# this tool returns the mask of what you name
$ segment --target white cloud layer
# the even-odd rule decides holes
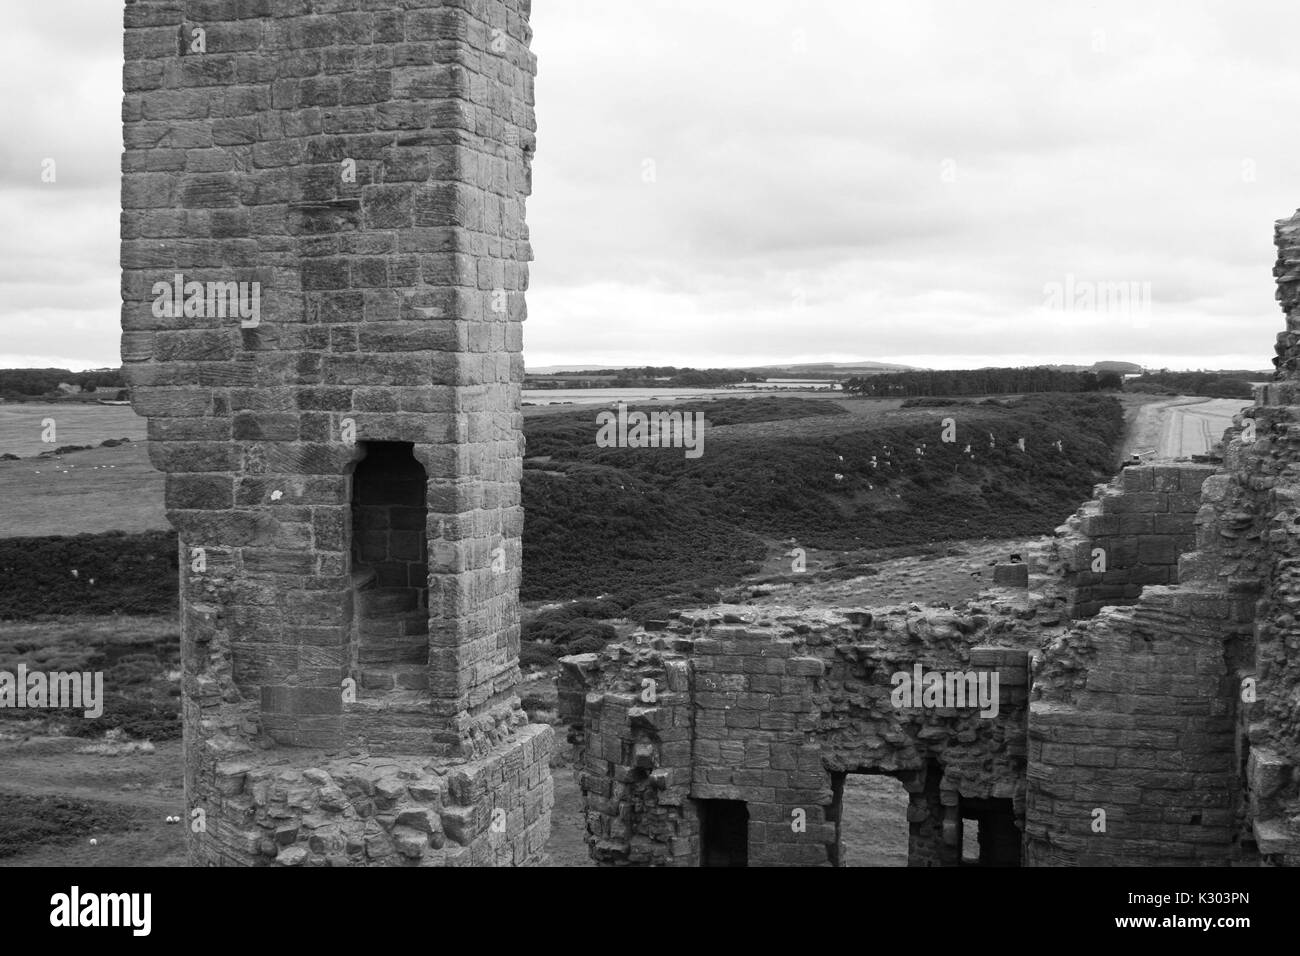
[[[534,9],[539,138],[528,217],[535,251],[524,345],[529,364],[691,364],[697,366],[864,359],[947,366],[1123,359],[1172,367],[1267,367],[1282,319],[1273,298],[1272,223],[1300,206],[1300,130],[1285,120],[1300,94],[1300,60],[1287,47],[1300,28],[1300,7],[1266,2],[1100,2],[1084,6],[1032,2],[866,2],[675,0],[539,0]],[[13,5],[0,41],[9,135],[0,140],[0,365],[117,365],[121,2],[45,0]],[[1052,288],[1133,289],[1125,303],[1048,307]],[[40,182],[45,158],[57,160],[57,183]]]

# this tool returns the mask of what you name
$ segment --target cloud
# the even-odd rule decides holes
[[[927,356],[938,364],[963,364],[1014,348],[1029,361],[1148,356],[1173,362],[1266,365],[1280,317],[1273,302],[1271,223],[1297,205],[1287,190],[1296,134],[1278,122],[1300,85],[1279,34],[1298,17],[1275,9],[1252,20],[1218,4],[1199,9],[1160,3],[1135,12],[1116,2],[1065,11],[1025,3],[884,5],[766,4],[752,17],[715,3],[593,13],[590,5],[556,2],[534,12],[540,144],[529,211],[535,255],[526,349],[536,362],[609,360],[611,334],[650,351],[629,360],[703,363],[707,354],[777,362],[796,351],[828,358]],[[1088,281],[1149,283],[1153,304],[1145,328],[1101,315],[1042,316],[1042,287],[1069,273]],[[781,307],[792,285],[804,289],[805,308],[796,322]],[[655,159],[655,183],[641,181],[638,162]]]
[[[533,6],[539,136],[528,215],[534,252],[524,346],[529,364],[755,364],[795,360],[875,359],[948,366],[1118,358],[1164,365],[1267,367],[1282,319],[1272,295],[1272,222],[1293,212],[1300,132],[1287,122],[1300,82],[1288,41],[1300,24],[1300,8],[1258,4],[1102,1],[1064,9],[1031,2],[864,4],[809,0],[619,3],[602,0],[548,0]],[[11,135],[0,141],[0,329],[7,353],[83,367],[117,363],[121,5],[49,0],[14,7],[0,41]],[[1068,277],[1095,283],[1137,283],[1150,291],[1150,308],[1139,323],[1122,314],[1044,311],[1045,287]],[[40,181],[46,158],[57,160],[58,182]]]

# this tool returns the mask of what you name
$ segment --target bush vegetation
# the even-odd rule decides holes
[[[92,803],[59,796],[33,796],[0,791],[0,859],[16,855],[35,846],[67,844],[95,834],[135,828],[131,809],[106,803]]]
[[[1176,394],[1250,400],[1253,396],[1252,382],[1268,378],[1269,374],[1247,370],[1229,370],[1173,372],[1166,370],[1148,372],[1125,383],[1125,390],[1132,392],[1155,392],[1163,394]]]
[[[941,442],[942,405],[934,405],[933,421],[864,420],[856,429],[827,436],[710,435],[703,457],[687,460],[680,449],[602,449],[595,446],[595,417],[591,409],[551,416],[528,428],[530,456],[540,445],[548,460],[525,464],[524,599],[547,600],[604,595],[635,620],[663,614],[668,599],[716,600],[718,590],[755,571],[767,550],[764,540],[793,538],[806,547],[844,549],[893,546],[959,538],[1048,533],[1088,495],[1093,484],[1112,474],[1123,427],[1122,408],[1110,395],[1064,394],[951,406],[957,441]],[[698,405],[712,422],[725,421],[745,399]],[[814,402],[778,398],[766,406],[763,420],[773,420],[783,404],[796,416]]]
[[[154,531],[136,534],[115,533],[0,539],[0,620],[24,619],[45,615],[134,613],[167,613],[177,610],[178,567],[177,538],[173,532]]]
[[[1113,371],[1071,371],[1045,366],[1012,368],[989,368],[969,370],[922,370],[853,377],[844,381],[843,387],[846,393],[874,397],[948,396],[1058,392],[1095,392],[1099,390],[1118,390],[1123,384],[1122,375]]]

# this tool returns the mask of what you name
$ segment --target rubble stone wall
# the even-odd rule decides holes
[[[636,644],[614,645],[602,654],[564,658],[559,705],[578,749],[592,854],[605,864],[699,865],[701,852],[698,800],[743,800],[748,812],[748,860],[751,865],[834,865],[840,858],[840,793],[845,772],[874,773],[897,776],[910,795],[905,812],[910,826],[909,865],[955,865],[960,862],[962,801],[1005,800],[1010,817],[1024,816],[1029,639],[1033,632],[1012,613],[979,607],[963,612],[894,608],[867,613],[736,607],[719,618],[683,616],[661,632],[639,632]],[[896,707],[894,674],[913,674],[929,671],[998,674],[997,710],[982,717],[978,707]]]

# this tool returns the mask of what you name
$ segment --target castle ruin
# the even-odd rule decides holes
[[[529,724],[518,700],[522,329],[530,247],[524,217],[535,128],[527,0],[297,0],[126,0],[122,214],[122,355],[180,541],[184,738],[191,862],[204,865],[529,865],[543,861],[552,801],[552,728]],[[997,591],[957,608],[892,607],[853,611],[735,608],[681,614],[599,654],[565,658],[560,699],[579,757],[592,856],[614,865],[836,865],[842,862],[842,796],[847,773],[890,774],[906,787],[911,865],[960,865],[963,827],[978,824],[981,865],[1300,865],[1299,585],[1300,551],[1300,215],[1277,225],[1279,298],[1288,322],[1277,343],[1276,374],[1228,435],[1221,462],[1130,467],[1058,531],[1036,559],[1028,606]],[[897,706],[896,675],[924,670],[996,677],[996,706]]]
[[[190,860],[196,864],[367,865],[525,865],[541,860],[550,828],[552,728],[529,723],[517,697],[522,523],[521,340],[530,247],[524,217],[535,131],[528,0],[126,0],[122,217],[122,355],[136,412],[148,418],[151,460],[166,476],[166,509],[180,542],[184,736]]]
[[[1278,338],[1275,381],[1262,387],[1226,435],[1221,460],[1127,467],[1038,549],[1028,593],[999,588],[954,608],[911,605],[857,610],[735,606],[681,612],[600,653],[562,658],[561,706],[579,756],[591,855],[607,865],[842,865],[844,777],[852,772],[893,776],[906,788],[909,866],[962,866],[965,828],[977,828],[978,866],[1300,865],[1300,624],[1300,424],[1300,212],[1276,225],[1278,295],[1288,326]],[[968,698],[894,698],[902,674],[997,675],[997,707],[982,710]],[[1006,565],[994,580],[1025,581],[1023,565]]]

